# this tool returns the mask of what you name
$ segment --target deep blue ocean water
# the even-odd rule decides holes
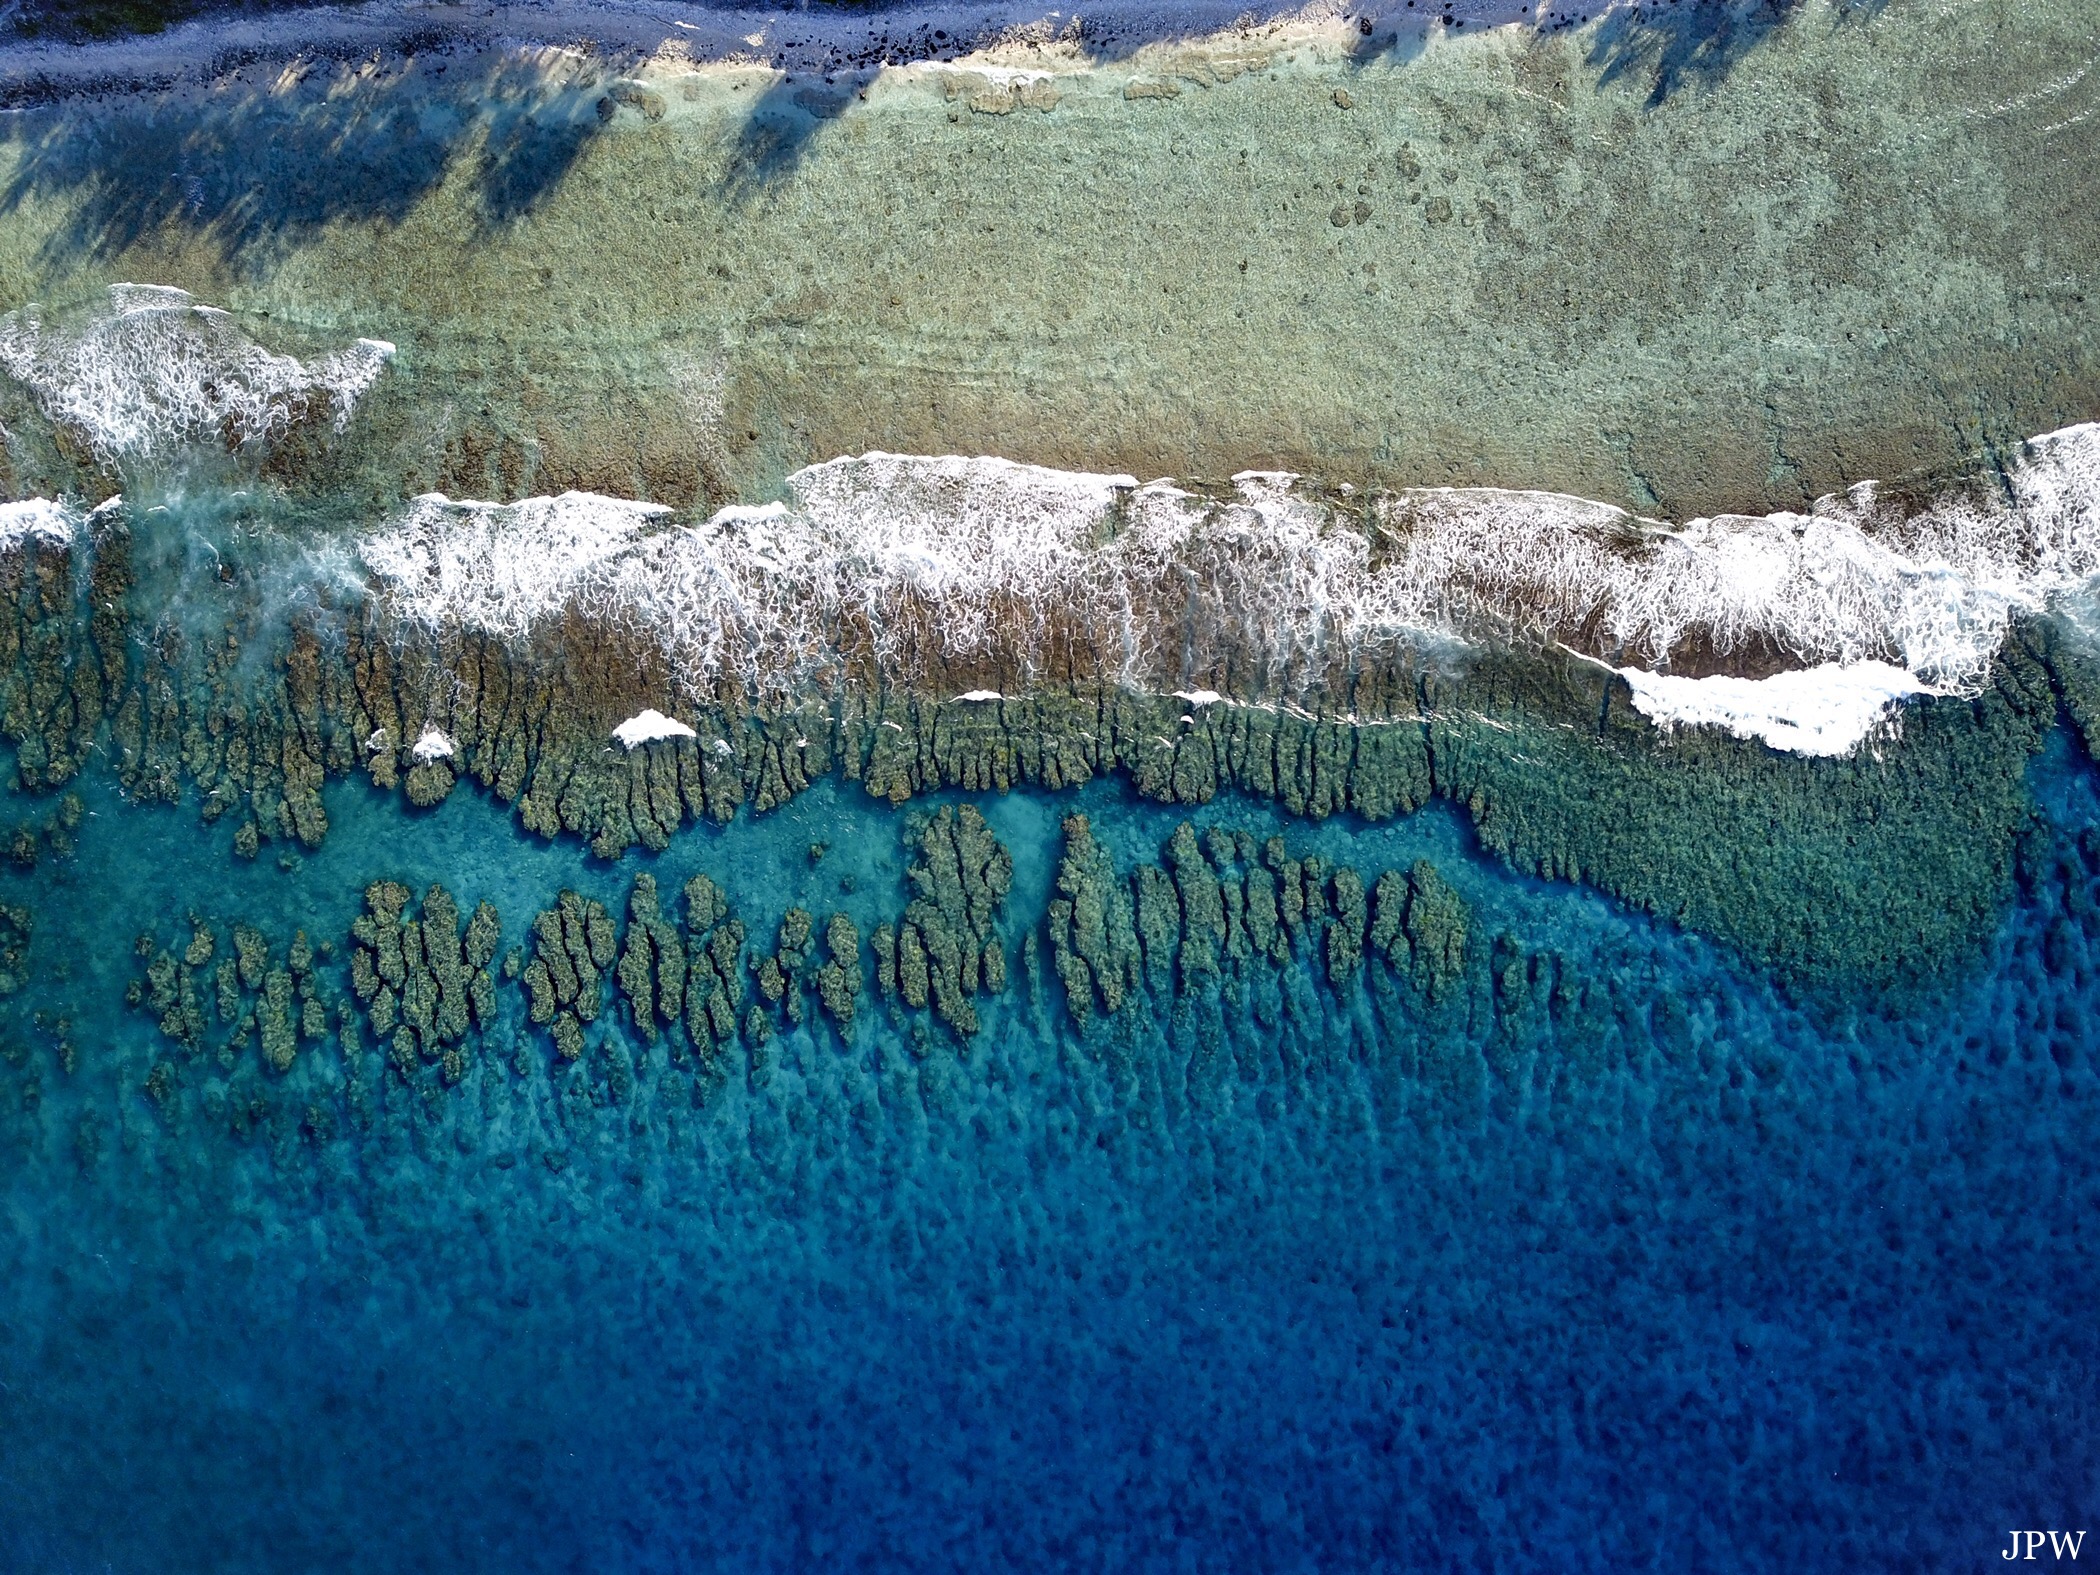
[[[344,940],[364,883],[383,875],[496,902],[509,948],[564,884],[623,909],[634,871],[714,874],[763,942],[791,900],[872,924],[904,903],[903,815],[843,784],[613,864],[524,835],[500,807],[465,789],[426,814],[362,787],[330,789],[331,836],[317,853],[244,862],[187,807],[137,808],[90,782],[78,852],[0,884],[39,912],[32,982],[9,1001],[0,1126],[0,1568],[45,1571],[1036,1569],[1171,1570],[1959,1570],[1993,1566],[2010,1527],[2078,1525],[2100,1485],[2097,1027],[2100,1023],[2100,783],[2062,734],[2033,769],[2039,813],[2004,929],[1975,970],[1891,1011],[1866,1001],[1798,1002],[1747,965],[1583,889],[1511,876],[1442,808],[1390,825],[1293,825],[1229,797],[1190,818],[1268,834],[1374,874],[1428,856],[1472,906],[1476,952],[1517,972],[1431,1013],[1374,965],[1336,992],[1306,957],[1226,995],[1155,1001],[1080,1033],[1031,930],[1040,928],[1068,811],[1084,807],[1121,868],[1156,859],[1179,817],[1102,782],[1078,794],[975,798],[1017,864],[1003,925],[1015,978],[967,1049],[864,1003],[850,1043],[810,1017],[710,1089],[603,1017],[582,1063],[560,1065],[513,988],[459,1088],[429,1095],[311,1048],[286,1080],[199,1060],[164,1113],[141,1092],[157,1030],[120,1003],[141,929],[179,947],[189,913]]]

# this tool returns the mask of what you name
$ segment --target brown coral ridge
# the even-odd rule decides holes
[[[236,922],[224,938],[207,922],[193,917],[188,943],[168,948],[148,933],[136,942],[144,971],[127,989],[127,1004],[148,1014],[187,1057],[203,1053],[214,1019],[232,1030],[217,1046],[218,1063],[229,1072],[258,1041],[263,1063],[278,1074],[292,1070],[300,1042],[337,1038],[345,1061],[355,1066],[370,1033],[404,1083],[420,1084],[427,1070],[449,1087],[465,1078],[474,1045],[501,1025],[497,958],[503,933],[496,908],[482,901],[462,925],[461,905],[443,885],[431,885],[418,903],[407,885],[384,879],[365,888],[365,909],[351,925],[347,1002],[324,989],[317,952],[301,930],[281,956],[260,928]],[[615,979],[644,1038],[654,1041],[666,1026],[682,1025],[706,1062],[737,1037],[745,993],[744,928],[704,874],[686,884],[689,928],[682,932],[659,914],[654,877],[644,874],[634,883],[624,944],[605,906],[566,889],[533,920],[531,961],[515,951],[501,966],[500,978],[521,983],[528,1021],[548,1030],[563,1061],[582,1059],[586,1026],[600,1019],[608,975]],[[0,908],[0,947],[4,947],[15,910]],[[172,1086],[173,1070],[156,1074],[162,1093]]]
[[[681,1053],[679,1030],[703,1067],[711,1067],[718,1052],[736,1040],[743,989],[744,926],[730,914],[726,898],[708,876],[696,875],[685,887],[686,922],[683,928],[662,916],[655,877],[646,873],[638,876],[629,901],[629,923],[616,978],[634,1024],[648,1043],[667,1037],[674,1057]]]
[[[1043,928],[1071,1018],[1125,1073],[1132,1044],[1161,1030],[1190,1049],[1187,1089],[1199,1100],[1220,1086],[1223,1015],[1245,1016],[1281,1054],[1314,1055],[1343,1018],[1376,1024],[1392,1074],[1470,1101],[1501,1080],[1582,1075],[1611,1055],[1615,1018],[1648,1012],[1658,989],[1489,931],[1462,894],[1427,860],[1372,876],[1228,827],[1178,826],[1156,861],[1119,875],[1083,815],[1072,815]],[[213,1019],[232,1028],[217,1057],[228,1072],[257,1044],[266,1072],[291,1071],[300,1042],[339,1040],[353,1117],[366,1027],[381,1041],[395,1075],[433,1100],[473,1067],[505,1064],[467,1051],[491,1032],[522,1049],[528,1041],[501,1009],[493,968],[501,935],[493,908],[483,903],[461,930],[459,904],[439,885],[416,902],[405,884],[378,881],[352,928],[348,969],[356,1003],[329,999],[303,933],[281,952],[252,924],[223,931],[194,918],[186,943],[140,937],[144,971],[130,993],[178,1050],[153,1066],[141,1091],[175,1121],[183,1063],[205,1053]],[[814,1028],[804,1000],[810,992],[843,1041],[852,1034],[862,990],[860,934],[850,917],[789,909],[770,952],[754,957],[720,887],[703,874],[686,882],[682,922],[667,913],[655,877],[644,872],[629,888],[625,934],[602,903],[568,890],[533,921],[531,962],[514,952],[502,977],[522,981],[532,1023],[548,1031],[558,1055],[539,1064],[555,1072],[584,1060],[591,1024],[606,1032],[623,1009],[637,1038],[666,1047],[672,1066],[690,1056],[697,1099],[734,1067],[747,1066],[754,1089],[772,1076],[772,1042],[782,1022]],[[928,813],[912,827],[914,897],[899,920],[879,926],[874,945],[883,1010],[917,1055],[930,1054],[938,1021],[965,1055],[987,999],[1007,986],[1007,953],[998,933],[1013,864],[974,805]],[[638,1089],[636,1060],[611,1037],[601,1046],[606,1095],[624,1104]],[[1035,1001],[1041,929],[1022,938],[1022,974]],[[227,1115],[252,1122],[259,1093]],[[317,1130],[332,1117],[311,1105],[305,1120]],[[606,1013],[608,975],[621,1005]],[[1657,1020],[1682,1007],[1660,1001]]]
[[[607,858],[637,844],[660,850],[687,819],[726,821],[747,805],[764,812],[835,771],[896,802],[945,787],[976,791],[1075,786],[1106,773],[1127,772],[1149,796],[1193,804],[1230,785],[1277,799],[1297,813],[1405,813],[1430,792],[1413,673],[1400,671],[1338,691],[1326,718],[1243,706],[1198,706],[1091,684],[1045,684],[996,706],[935,698],[982,675],[933,673],[926,693],[848,683],[791,702],[755,704],[729,689],[712,705],[682,708],[698,735],[624,751],[609,742],[613,725],[683,687],[652,642],[575,617],[522,644],[461,630],[439,635],[394,623],[375,607],[305,609],[280,631],[238,619],[209,639],[169,626],[154,609],[129,615],[130,543],[121,521],[102,528],[92,551],[30,538],[0,556],[0,732],[16,746],[20,785],[39,790],[68,782],[105,735],[120,783],[134,799],[172,801],[192,790],[206,818],[237,817],[237,850],[249,855],[276,838],[317,846],[328,830],[320,787],[358,771],[421,806],[439,802],[465,777],[516,807],[525,825],[545,835],[578,834]],[[450,752],[416,751],[428,731],[444,735]]]
[[[127,1004],[148,1014],[186,1060],[199,1057],[210,1047],[223,1070],[236,1067],[250,1048],[258,1048],[262,1062],[274,1073],[287,1074],[297,1061],[301,1043],[326,1042],[333,1023],[347,1033],[353,1013],[324,986],[317,954],[303,930],[296,931],[281,955],[261,929],[236,922],[224,940],[209,922],[192,915],[188,940],[178,948],[163,947],[150,932],[138,936],[134,951],[145,966],[126,991]],[[214,1037],[214,1023],[225,1033]]]
[[[779,1025],[800,1026],[807,1020],[806,995],[810,989],[841,1035],[850,1033],[862,984],[858,929],[848,915],[833,913],[823,931],[829,958],[819,964],[815,920],[805,909],[788,908],[771,951],[748,959],[749,932],[718,885],[704,873],[693,876],[683,887],[684,923],[666,915],[656,877],[644,871],[630,889],[626,930],[614,953],[610,914],[594,901],[565,891],[556,907],[534,921],[538,954],[523,972],[534,1022],[548,1027],[563,1058],[576,1061],[585,1049],[582,1025],[598,1018],[601,976],[607,963],[625,1006],[625,1017],[645,1045],[663,1044],[674,1063],[690,1053],[703,1075],[724,1071],[726,1053],[740,1044],[749,1050],[754,1079],[765,1077],[765,1048]]]
[[[873,937],[879,991],[885,1000],[900,1000],[915,1011],[928,1008],[965,1044],[981,1027],[974,998],[1005,991],[1008,962],[995,926],[1012,883],[1013,861],[974,805],[941,808],[907,833],[916,853],[907,875],[915,893],[899,923],[878,925]]]
[[[571,1062],[580,1059],[584,1047],[583,1026],[595,1021],[602,1006],[604,975],[612,968],[617,954],[616,933],[611,916],[600,902],[564,889],[553,908],[539,912],[533,919],[534,957],[522,972],[532,1023],[549,1028],[559,1055]]]
[[[492,967],[500,940],[500,920],[492,904],[480,902],[462,932],[458,904],[446,887],[434,884],[424,893],[419,914],[410,914],[411,891],[397,882],[379,881],[365,889],[366,911],[353,922],[350,964],[353,991],[363,1007],[367,1025],[406,1078],[420,1065],[436,1063],[447,1083],[457,1083],[465,1075],[468,1029],[492,1027],[498,1011]]]
[[[130,687],[125,599],[131,587],[130,541],[120,525],[106,529],[94,552],[81,552],[74,543],[28,533],[0,553],[0,733],[15,747],[17,780],[31,791],[57,787],[73,778]]]
[[[681,689],[651,641],[575,617],[528,643],[395,627],[371,606],[301,613],[268,661],[256,629],[231,630],[208,648],[124,613],[129,545],[120,525],[104,525],[89,558],[32,537],[0,558],[0,731],[16,746],[18,782],[34,790],[65,784],[104,737],[124,790],[149,801],[196,791],[206,817],[238,816],[235,851],[252,854],[273,838],[316,844],[327,832],[321,784],[363,769],[377,785],[431,802],[471,778],[543,835],[576,834],[607,858],[637,844],[661,849],[686,821],[768,810],[833,773],[897,804],[937,790],[1059,789],[1117,773],[1152,801],[1192,805],[1238,790],[1310,819],[1346,812],[1379,821],[1441,797],[1464,808],[1487,848],[1523,872],[1579,881],[1727,942],[1793,980],[1895,986],[1973,956],[2003,905],[2025,807],[2024,766],[2062,706],[2089,737],[2100,734],[2100,664],[2050,624],[2031,624],[2003,649],[1981,694],[1914,704],[1899,733],[1839,762],[1799,758],[1704,730],[1660,738],[1609,673],[1554,653],[1477,654],[1461,675],[1391,652],[1297,710],[1240,699],[1194,700],[987,672],[933,674],[931,689],[994,684],[1011,697],[989,702],[847,683],[787,704],[749,704],[732,692],[679,711],[698,734],[623,750],[608,739],[613,724]],[[426,728],[445,734],[451,754],[416,759]]]
[[[1117,874],[1083,814],[1064,820],[1065,848],[1047,918],[1052,961],[1071,1017],[1083,1027],[1131,1005],[1220,992],[1237,995],[1247,979],[1301,959],[1320,972],[1337,992],[1347,989],[1369,956],[1382,961],[1432,1009],[1456,992],[1466,977],[1471,909],[1430,862],[1418,861],[1407,871],[1386,871],[1369,890],[1359,872],[1312,854],[1294,859],[1280,836],[1258,841],[1250,834],[1214,826],[1202,835],[1184,821],[1163,850],[1163,863],[1141,865],[1127,877]]]
[[[33,925],[33,914],[26,906],[0,903],[0,996],[14,994],[28,982],[28,955]]]
[[[1347,811],[1375,821],[1411,812],[1437,796],[1463,807],[1489,849],[1526,874],[1588,882],[1630,903],[1723,940],[1794,980],[1886,984],[1924,977],[1974,952],[2008,894],[2012,849],[2025,808],[2024,768],[2063,699],[2100,691],[2062,647],[2030,635],[2007,646],[1980,696],[1915,705],[1898,734],[1840,762],[1779,755],[1754,742],[1692,730],[1664,740],[1632,710],[1621,682],[1585,663],[1536,653],[1481,657],[1461,676],[1397,662],[1328,698],[1317,713],[1090,688],[1047,688],[999,702],[948,700],[902,690],[844,691],[791,707],[686,711],[698,735],[622,752],[603,742],[604,719],[641,703],[588,697],[570,676],[522,687],[549,705],[531,742],[453,719],[461,769],[518,803],[525,822],[543,833],[574,832],[609,857],[636,841],[662,847],[686,817],[726,820],[745,805],[766,811],[834,771],[897,804],[936,790],[1059,789],[1117,773],[1152,801],[1196,805],[1238,790],[1311,820]],[[482,671],[505,673],[510,658],[484,646]]]
[[[17,868],[25,871],[32,870],[46,857],[65,858],[72,855],[77,845],[77,834],[85,813],[85,804],[77,792],[67,792],[61,796],[55,809],[35,823],[25,822],[17,825],[11,833],[5,833],[9,857]]]

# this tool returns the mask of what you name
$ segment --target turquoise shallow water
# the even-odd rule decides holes
[[[2063,740],[2042,760],[2020,897],[1983,972],[1897,1020],[1828,1003],[1801,1009],[1721,954],[1574,888],[1519,880],[1472,852],[1461,821],[1434,809],[1382,829],[1336,822],[1285,836],[1372,874],[1428,855],[1473,907],[1474,944],[1502,982],[1427,1010],[1379,965],[1334,990],[1311,958],[1076,1032],[1055,979],[1027,961],[1071,807],[1088,809],[1120,866],[1157,857],[1179,816],[1110,788],[984,802],[1017,867],[1003,925],[1016,976],[969,1047],[867,1003],[848,1041],[814,1018],[706,1081],[605,1017],[581,1063],[560,1063],[512,990],[458,1089],[419,1094],[382,1070],[309,1049],[287,1079],[197,1056],[160,1107],[139,1090],[166,1041],[118,1003],[138,928],[180,944],[185,912],[344,937],[363,881],[381,873],[498,903],[508,947],[564,883],[617,906],[638,867],[531,840],[473,794],[416,817],[367,790],[332,789],[328,843],[291,867],[202,857],[189,811],[128,809],[91,790],[77,854],[0,883],[50,916],[0,1064],[0,1483],[0,1563],[26,1569],[1484,1568],[1974,1568],[2014,1525],[2074,1522],[2094,1489],[2094,969],[2100,792]],[[761,936],[791,899],[875,919],[903,898],[898,813],[843,788],[819,787],[776,815],[686,834],[653,863],[661,883],[710,869]],[[1226,798],[1195,818],[1263,833],[1268,811]],[[69,1075],[33,1014],[64,1010],[77,1058]]]
[[[2091,17],[2082,0],[1896,0],[1890,5],[1685,3],[1622,11],[1605,28],[1444,30],[1425,47],[1403,4],[1380,19],[1408,35],[1265,26],[1103,58],[1070,43],[865,75],[640,59],[622,48],[443,52],[426,32],[404,57],[228,64],[206,87],[26,103],[0,120],[0,310],[88,308],[117,280],[183,286],[267,344],[303,356],[370,334],[401,350],[367,404],[367,438],[335,479],[362,489],[509,498],[578,487],[687,505],[760,500],[797,466],[863,450],[997,455],[1071,468],[1220,480],[1246,467],[1281,466],[1342,481],[1551,487],[1672,515],[1793,506],[1856,481],[1942,467],[2093,415],[2097,237],[2086,193],[2100,180]],[[50,492],[70,476],[19,401],[3,405],[13,486]],[[1041,109],[1000,102],[985,71],[1044,78]]]

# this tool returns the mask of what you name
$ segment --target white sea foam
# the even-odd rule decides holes
[[[107,307],[77,324],[55,323],[35,304],[0,317],[0,368],[26,386],[48,417],[77,431],[104,460],[149,455],[204,440],[236,446],[275,437],[302,420],[324,415],[338,433],[394,353],[394,345],[364,338],[311,364],[257,346],[223,311],[197,303],[187,292],[166,286],[111,285]]]
[[[1899,509],[1868,485],[1800,514],[1716,518],[1673,527],[1602,504],[1551,494],[1472,489],[1329,498],[1283,473],[1245,473],[1225,499],[1124,476],[1064,472],[1000,460],[867,454],[798,471],[780,504],[726,509],[700,525],[674,526],[661,508],[575,493],[503,506],[424,497],[362,548],[393,604],[414,618],[517,635],[567,613],[604,619],[661,644],[696,695],[727,679],[768,694],[854,666],[905,682],[935,668],[1085,677],[1170,689],[1196,707],[1237,695],[1283,703],[1399,640],[1525,633],[1560,639],[1625,671],[1642,709],[1661,723],[1722,726],[1804,753],[1843,751],[1904,697],[1977,685],[2012,618],[2089,585],[2100,568],[2100,426],[2038,437],[1991,482],[1950,487],[1922,508]],[[1685,678],[1667,673],[1671,655],[1688,647],[1814,671],[1758,680]]]
[[[623,722],[613,730],[612,736],[629,752],[647,743],[679,738],[696,738],[695,729],[650,707]]]
[[[426,723],[411,750],[412,758],[419,763],[427,763],[454,757],[456,750],[455,741],[434,724]]]
[[[1547,494],[1461,490],[1408,492],[1378,505],[1393,548],[1381,576],[1387,605],[1419,620],[1457,622],[1511,615],[1557,631],[1585,631],[1588,639],[1660,665],[1691,636],[1727,653],[1760,642],[1803,662],[1895,661],[1928,683],[1963,689],[1978,680],[2013,617],[2084,586],[2100,572],[2100,425],[2086,424],[2037,438],[1991,485],[1951,489],[1915,514],[1891,508],[1873,483],[1819,501],[1810,513],[1704,518],[1677,529],[1599,504]]]
[[[12,550],[30,539],[56,545],[67,545],[75,540],[82,524],[81,516],[66,504],[46,498],[33,498],[22,501],[0,504],[0,551]]]
[[[650,521],[670,511],[660,506],[573,492],[506,505],[427,494],[412,500],[404,516],[362,544],[362,556],[408,610],[433,623],[454,622],[485,632],[523,636],[541,620],[569,610],[615,612],[605,599],[616,592]]]
[[[1907,700],[1932,691],[1908,671],[1876,660],[1846,664],[1829,663],[1752,680],[1721,675],[1693,678],[1626,668],[1616,669],[1628,683],[1635,708],[1665,730],[1679,726],[1717,727],[1741,738],[1759,738],[1775,749],[1805,755],[1831,757],[1849,754]]]

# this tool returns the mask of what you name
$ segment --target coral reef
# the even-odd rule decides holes
[[[1708,730],[1658,735],[1607,670],[1554,651],[1473,652],[1461,671],[1397,649],[1341,684],[1310,712],[1209,693],[1198,700],[987,674],[1006,686],[997,702],[846,684],[785,704],[748,702],[733,691],[683,711],[696,735],[610,748],[612,724],[677,685],[646,641],[577,621],[525,645],[462,631],[431,637],[366,605],[301,612],[276,646],[244,624],[207,640],[129,614],[130,544],[123,520],[109,513],[71,545],[28,534],[0,553],[0,722],[25,789],[61,789],[103,737],[126,793],[147,801],[194,792],[206,819],[237,816],[236,852],[325,838],[324,781],[356,771],[421,803],[468,781],[511,805],[536,834],[584,838],[600,857],[667,845],[682,824],[774,809],[831,773],[896,804],[942,789],[1064,788],[1119,773],[1146,799],[1195,806],[1230,790],[1273,802],[1294,816],[1392,818],[1440,797],[1465,809],[1485,846],[1521,872],[1579,881],[1724,941],[1796,980],[1904,985],[1969,957],[2002,908],[2026,800],[2022,773],[2060,706],[2091,736],[2100,667],[2079,640],[2048,622],[2025,625],[2002,650],[1980,695],[1917,701],[1896,730],[1847,759],[1802,759]],[[948,918],[875,936],[878,972],[909,1000],[932,1000],[960,1032],[987,941]],[[1167,878],[1176,904],[1205,901],[1198,866],[1177,854]],[[1202,973],[1216,922],[1206,917],[1182,966]],[[37,841],[57,845],[76,810],[62,802]],[[1131,920],[1140,929],[1163,893],[1139,888]],[[418,760],[418,741],[435,732],[452,752]],[[1350,967],[1346,931],[1331,966]]]
[[[678,1025],[682,1019],[687,966],[686,948],[676,925],[662,917],[656,879],[646,872],[637,877],[629,899],[627,933],[621,949],[616,977],[633,1023],[647,1043],[658,1042],[662,1029]]]
[[[1163,862],[1118,875],[1082,814],[1064,821],[1065,848],[1046,919],[1052,964],[1070,1014],[1082,1026],[1114,1015],[1136,1000],[1150,1011],[1154,1000],[1241,992],[1256,975],[1271,975],[1300,956],[1340,993],[1352,986],[1370,949],[1431,1008],[1458,987],[1467,974],[1469,911],[1464,901],[1428,861],[1379,875],[1370,889],[1357,871],[1312,855],[1294,859],[1279,836],[1258,844],[1252,836],[1213,826],[1202,838],[1184,821],[1161,852]]]
[[[973,996],[1002,992],[1006,985],[1006,957],[994,925],[1012,882],[1012,860],[974,806],[942,807],[907,834],[916,854],[907,876],[915,893],[898,925],[879,925],[874,937],[879,985],[885,996],[896,994],[913,1010],[931,1006],[939,1019],[964,1041],[980,1027]]]
[[[500,921],[491,904],[480,903],[462,933],[457,902],[442,885],[432,885],[424,894],[419,917],[408,914],[411,892],[398,882],[380,881],[365,890],[367,912],[352,923],[351,982],[374,1036],[389,1044],[394,1062],[406,1077],[420,1064],[437,1063],[447,1083],[457,1083],[465,1071],[465,1043],[470,1027],[488,1028],[494,1021],[496,1005],[491,967],[500,939]],[[298,973],[305,938],[301,936],[292,956],[295,978],[311,976],[310,952],[305,976]]]
[[[1135,927],[1133,899],[1126,883],[1119,880],[1107,856],[1094,839],[1086,815],[1072,815],[1063,821],[1065,848],[1047,918],[1054,965],[1064,987],[1071,1017],[1084,1022],[1096,1009],[1113,1014],[1140,988],[1140,950]],[[1273,895],[1268,906],[1270,932],[1275,928]]]
[[[212,1018],[229,1031],[214,1054],[221,1069],[233,1070],[251,1046],[258,1046],[263,1066],[279,1077],[293,1070],[302,1043],[326,1044],[334,1034],[348,1032],[356,1009],[338,1000],[326,966],[334,948],[324,945],[318,952],[301,929],[279,955],[262,929],[242,921],[232,924],[226,945],[210,922],[192,913],[187,920],[189,935],[178,947],[164,947],[151,932],[139,934],[134,949],[144,968],[127,988],[126,1003],[146,1013],[187,1060],[203,1054]],[[349,983],[376,1023],[382,1017],[395,1033],[404,991],[415,985],[398,925],[409,894],[390,883],[378,883],[367,894],[369,913],[357,920]],[[159,1103],[176,1075],[172,1063],[147,1092]],[[376,920],[391,911],[397,928],[387,931]]]
[[[32,913],[26,906],[0,903],[0,995],[11,995],[28,982],[27,956],[32,930]]]
[[[843,913],[834,913],[826,923],[825,937],[830,956],[815,972],[815,983],[820,1001],[842,1034],[850,1032],[863,983],[859,931],[851,918]]]
[[[222,931],[194,914],[175,946],[141,934],[129,998],[187,1058],[203,1053],[212,1009],[230,1030],[217,1059],[230,1072],[252,1045],[271,1074],[289,1073],[303,1044],[337,1044],[353,1077],[367,1032],[403,1083],[432,1089],[460,1084],[489,1035],[492,1063],[531,1069],[503,1051],[523,1044],[524,1025],[547,1030],[562,1063],[582,1060],[589,1026],[601,1023],[609,977],[638,1052],[659,1045],[706,1077],[723,1070],[722,1054],[742,1043],[755,1084],[771,1075],[770,1044],[781,1034],[810,1027],[809,994],[840,1038],[852,1038],[864,1008],[863,941],[853,917],[835,911],[819,930],[809,910],[788,907],[770,951],[749,956],[746,931],[717,883],[702,873],[685,883],[683,924],[666,915],[655,875],[642,871],[628,889],[624,934],[603,902],[569,889],[532,920],[530,959],[515,950],[497,973],[501,928],[495,907],[482,901],[464,923],[453,893],[433,883],[418,902],[407,885],[386,879],[368,885],[341,964],[299,930],[280,952],[260,927],[239,921]],[[1022,975],[1039,988],[1043,940],[1069,1016],[1084,1029],[1135,1008],[1142,1017],[1187,1001],[1254,1001],[1300,964],[1343,999],[1357,986],[1367,957],[1384,962],[1426,1016],[1479,973],[1467,902],[1428,862],[1366,878],[1313,854],[1294,858],[1283,839],[1181,823],[1153,862],[1119,874],[1082,814],[1065,819],[1063,852],[1048,908],[1021,926]],[[916,816],[907,831],[912,895],[902,915],[875,927],[876,994],[892,1029],[923,1013],[965,1054],[982,1025],[981,1003],[1008,990],[1010,941],[1001,936],[1014,861],[973,804]],[[922,1027],[904,1036],[921,1056],[932,1046]],[[26,935],[27,916],[5,911],[0,922]],[[158,1102],[178,1073],[173,1063],[154,1085]],[[633,1076],[632,1064],[608,1057],[615,1079]],[[354,1000],[335,996],[338,976]],[[506,1010],[505,988],[523,996]]]
[[[549,1028],[558,1051],[566,1060],[577,1060],[583,1052],[583,1025],[596,1020],[602,1002],[604,973],[612,968],[617,954],[614,923],[602,903],[564,889],[553,908],[539,912],[533,920],[534,956],[521,975],[530,1000],[531,1022]]]
[[[745,997],[743,955],[746,933],[743,923],[732,915],[721,889],[704,874],[693,877],[685,887],[688,969],[684,992],[684,1019],[688,1041],[695,1053],[707,1062],[733,1042],[738,1030],[738,1014]]]

